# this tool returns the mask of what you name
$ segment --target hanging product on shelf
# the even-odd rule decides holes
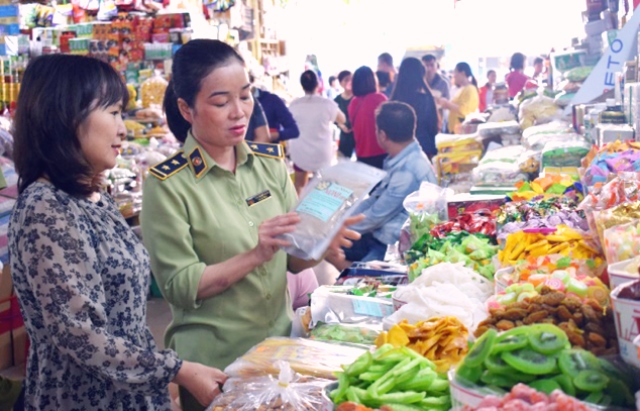
[[[209,8],[214,12],[225,12],[231,8],[235,5],[235,0],[205,0],[204,5]]]

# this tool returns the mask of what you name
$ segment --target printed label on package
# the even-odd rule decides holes
[[[353,300],[353,309],[355,314],[371,316],[381,318],[386,317],[393,314],[393,307],[390,305],[384,305],[374,301]]]
[[[297,212],[304,213],[315,217],[325,222],[329,220],[340,208],[348,198],[352,195],[353,191],[335,183],[321,182],[316,188],[305,197],[296,209]]]

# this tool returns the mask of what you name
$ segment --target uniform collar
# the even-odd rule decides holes
[[[211,170],[217,168],[221,169],[194,137],[190,130],[183,146],[184,155],[186,158],[190,168],[197,180],[201,179]],[[237,163],[236,167],[240,167],[246,163],[250,165],[253,161],[254,154],[244,141],[236,146],[236,155]]]

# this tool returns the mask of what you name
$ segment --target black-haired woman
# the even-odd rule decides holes
[[[171,305],[174,318],[166,333],[167,346],[174,348],[182,358],[222,369],[267,337],[290,335],[292,313],[291,304],[287,295],[287,271],[299,272],[316,264],[286,255],[279,247],[288,244],[277,237],[281,234],[293,231],[301,217],[289,212],[297,201],[295,190],[281,157],[279,145],[244,142],[245,132],[253,106],[249,79],[243,60],[233,48],[223,42],[212,40],[193,40],[181,47],[174,57],[172,84],[166,90],[165,107],[169,126],[179,138],[185,138],[183,150],[150,170],[151,176],[145,183],[143,199],[144,209],[141,217],[143,237],[151,256],[152,269],[164,296]],[[187,391],[180,389],[182,408],[187,411],[204,409]],[[360,238],[357,233],[343,229],[330,249],[337,253],[340,249],[339,244],[349,244],[348,238]],[[361,217],[348,222],[360,221]]]
[[[289,108],[300,130],[300,137],[289,142],[289,153],[294,166],[295,173],[294,184],[298,194],[306,186],[310,174],[330,165],[332,161],[336,156],[336,151],[334,147],[332,126],[334,122],[343,126],[346,120],[345,116],[340,110],[336,102],[318,94],[319,81],[315,72],[308,70],[301,75],[300,82],[306,96],[291,101]]]
[[[458,89],[457,94],[449,101],[443,98],[438,99],[439,105],[449,110],[448,125],[448,131],[453,134],[461,134],[461,125],[467,115],[477,111],[479,106],[479,95],[477,82],[468,63],[464,62],[460,62],[456,66],[453,73],[454,82]]]
[[[417,121],[415,135],[422,148],[423,151],[430,159],[437,154],[437,149],[435,143],[435,137],[438,132],[439,126],[439,119],[434,98],[426,82],[426,73],[424,65],[416,58],[407,58],[402,61],[400,66],[394,89],[390,99],[406,103],[412,107],[416,113]]]
[[[146,323],[146,299],[150,278],[149,257],[143,246],[125,222],[113,200],[102,191],[102,173],[115,166],[121,142],[126,132],[121,116],[128,99],[126,88],[115,71],[107,64],[95,59],[79,56],[53,55],[40,57],[31,62],[25,72],[15,118],[15,162],[19,176],[19,196],[9,224],[9,244],[11,272],[30,340],[26,381],[25,409],[34,411],[65,410],[172,410],[167,385],[172,381],[182,385],[203,403],[211,402],[219,392],[218,385],[227,378],[218,370],[182,360],[171,350],[158,351]]]
[[[358,160],[369,165],[382,169],[384,160],[388,154],[378,145],[375,121],[375,112],[379,105],[388,100],[387,97],[378,91],[378,86],[377,79],[373,71],[369,67],[363,66],[355,71],[352,78],[352,89],[354,96],[349,105],[348,112],[354,135],[356,156]]]

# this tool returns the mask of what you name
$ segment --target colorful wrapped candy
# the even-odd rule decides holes
[[[599,276],[604,266],[604,261],[600,256],[593,259],[577,259],[556,254],[539,257],[531,257],[520,261],[515,265],[510,273],[504,275],[498,280],[508,285],[514,284],[523,281],[529,281],[530,277],[538,275],[549,275],[558,270],[565,270],[575,276]],[[538,282],[533,278],[532,283]]]
[[[541,199],[534,201],[514,201],[504,204],[496,215],[496,219],[499,226],[512,222],[525,222],[532,219],[541,218],[555,214],[561,211],[571,212],[576,210],[578,204],[574,198],[564,197],[552,197],[545,199]],[[577,215],[584,217],[584,213],[580,210]]]
[[[595,211],[593,215],[595,227],[601,244],[605,245],[604,232],[605,230],[616,226],[631,223],[640,218],[640,201],[637,202],[627,203],[602,211]]]
[[[565,225],[560,225],[554,228],[546,228],[526,230],[511,234],[507,237],[504,249],[498,253],[498,258],[503,266],[513,266],[520,260],[530,257],[538,257],[553,254],[570,255],[574,258],[585,259],[594,259],[601,254],[589,241],[583,234]]]
[[[583,181],[589,188],[597,183],[605,183],[610,173],[633,172],[640,171],[640,143],[631,141],[627,142],[618,142],[605,145],[596,153],[592,152],[584,158],[583,164],[585,171]]]
[[[605,230],[603,235],[604,239],[603,247],[605,252],[606,259],[609,264],[630,259],[636,256],[640,251],[640,220],[634,220],[636,221],[625,224],[612,227]]]
[[[524,200],[529,201],[533,199],[541,198],[545,199],[556,196],[570,196],[582,200],[582,187],[580,183],[574,181],[566,175],[547,175],[547,176],[539,178],[531,182],[521,182],[515,185],[519,189],[507,196],[513,201],[520,201]]]
[[[505,224],[500,230],[497,237],[499,241],[505,240],[510,234],[527,229],[546,228],[555,227],[561,225],[565,225],[579,232],[584,233],[588,232],[589,226],[582,212],[576,211],[559,211],[554,214],[539,218],[535,217],[522,222],[513,222]]]
[[[437,238],[444,238],[448,233],[455,232],[465,231],[471,234],[480,233],[494,238],[496,234],[496,225],[495,218],[489,211],[477,211],[475,212],[465,212],[451,220],[436,225],[431,231],[431,235]]]
[[[614,179],[603,185],[602,183],[596,184],[590,192],[579,205],[579,209],[586,210],[601,210],[608,209],[623,203],[636,201],[640,200],[640,173],[632,172],[619,173]]]

